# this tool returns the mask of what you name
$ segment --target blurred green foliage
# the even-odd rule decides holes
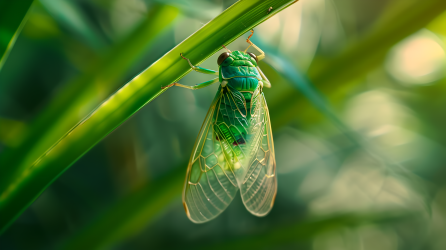
[[[0,69],[1,69],[7,58],[22,28],[26,21],[26,17],[29,9],[33,2],[33,0],[15,1],[10,1],[2,0],[0,3],[0,61]]]
[[[1,166],[11,166],[7,168],[0,168],[0,188],[7,191],[3,193],[5,198],[0,205],[0,209],[4,214],[4,218],[0,219],[0,224],[5,225],[7,211],[12,214],[25,208],[16,203],[7,200],[20,198],[26,202],[25,196],[32,202],[32,197],[36,195],[32,190],[38,190],[43,188],[74,160],[82,154],[75,154],[75,144],[67,144],[66,132],[70,131],[70,135],[77,131],[70,129],[97,106],[106,97],[114,92],[119,86],[121,77],[146,48],[159,32],[176,17],[177,10],[167,7],[155,6],[141,25],[125,40],[111,48],[106,54],[92,63],[84,74],[69,83],[35,120],[29,127],[15,147],[11,148],[0,157]],[[60,159],[55,159],[53,164],[60,167],[53,170],[50,175],[43,165],[48,164],[41,155],[46,155],[49,148],[54,153],[59,149],[52,145],[56,142],[70,148],[69,152],[72,156],[58,154]],[[104,136],[96,131],[88,132],[86,118],[78,128],[91,139],[96,135],[100,138]],[[96,117],[104,128],[105,120],[103,112],[96,110],[94,114],[90,114],[90,120]],[[77,145],[81,153],[93,145],[87,143],[84,147]],[[80,140],[76,134],[74,141],[81,141],[85,144],[88,140]],[[42,184],[36,185],[32,179],[38,179]],[[12,182],[13,188],[8,192]],[[51,124],[47,124],[48,120],[52,120]],[[97,94],[98,89],[103,94]],[[65,142],[59,139],[65,137]],[[40,174],[39,178],[34,176]],[[66,163],[62,163],[63,158]],[[24,172],[28,172],[25,177]],[[26,182],[30,184],[20,184]],[[115,114],[117,109],[113,110]],[[18,181],[9,181],[14,179]]]
[[[446,2],[439,0],[416,1],[412,0],[301,0],[257,27],[253,41],[266,50],[267,60],[259,65],[274,86],[264,92],[270,109],[275,141],[279,188],[275,206],[268,216],[259,219],[249,214],[238,199],[220,216],[207,224],[196,225],[188,221],[181,204],[181,192],[186,166],[194,141],[217,87],[194,91],[172,88],[156,98],[96,145],[91,147],[110,130],[105,123],[92,123],[91,128],[77,143],[58,149],[67,152],[49,160],[46,170],[32,176],[28,190],[38,186],[47,188],[0,237],[0,249],[141,249],[154,248],[309,249],[320,250],[343,249],[446,249],[446,196],[445,173],[446,117],[443,110],[446,103],[446,57],[445,48]],[[7,13],[11,21],[5,22],[5,1],[0,1],[0,30],[17,30],[22,22],[23,28],[0,71],[0,190],[4,189],[78,122],[112,94],[134,77],[235,2],[219,0],[178,0],[160,1],[138,0],[36,0],[26,16],[27,6]],[[220,43],[230,42],[257,21],[248,19],[228,22],[234,34],[221,32],[210,41],[183,48],[197,64],[218,50]],[[161,92],[160,87],[187,73],[188,67],[173,51],[163,62],[175,65],[151,92],[136,99],[125,97],[140,106]],[[190,73],[179,81],[191,85],[208,80],[208,76]],[[36,189],[26,195],[16,195],[13,204],[28,204],[40,190]],[[117,105],[106,111],[118,117],[112,128],[128,117],[119,113],[126,105]],[[247,48],[243,37],[229,44],[231,50]],[[216,69],[217,53],[201,64],[207,68]],[[63,170],[90,148],[88,152],[62,174]],[[17,214],[19,207],[13,205],[9,210]],[[98,139],[93,131],[105,131]],[[2,212],[0,221],[10,220]]]

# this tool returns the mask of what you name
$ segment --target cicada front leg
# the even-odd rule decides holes
[[[194,66],[190,61],[190,60],[182,55],[182,53],[180,53],[180,56],[187,61],[192,69],[197,72],[207,74],[218,75],[218,71],[213,70],[204,68],[198,66]]]
[[[210,80],[196,85],[194,86],[189,86],[178,83],[173,83],[163,87],[160,87],[163,89],[168,88],[174,86],[182,87],[185,88],[189,89],[194,90],[200,89],[211,85],[217,82],[219,82],[219,78],[217,78]]]
[[[265,57],[265,53],[257,46],[250,41],[250,39],[253,35],[254,34],[254,30],[251,30],[252,33],[251,34],[246,41],[246,42],[250,44],[246,49],[244,52],[246,53],[246,52],[250,46],[254,47],[256,50],[260,52],[260,54],[261,55],[257,56],[258,61],[263,60]]]
[[[168,87],[176,86],[185,88],[193,90],[195,90],[203,88],[213,84],[220,81],[218,77],[217,78],[198,84],[194,86],[189,86],[178,83],[173,83],[166,86],[160,87],[163,89],[170,88]],[[191,68],[195,71],[201,73],[207,74],[218,75],[218,71],[216,71],[208,69],[193,65],[188,58],[184,57],[180,52],[180,56],[187,61]]]
[[[250,44],[246,49],[244,52],[246,53],[249,47],[254,47],[258,52],[259,50],[260,54],[259,56],[255,56],[257,57],[257,61],[263,60],[265,58],[265,54],[260,48],[250,41],[250,39],[253,35],[254,34],[254,30],[251,30],[252,33],[250,35],[246,41]],[[260,82],[261,86],[264,87],[271,88],[271,84],[270,82],[259,67],[257,65],[257,70],[258,70],[262,78],[262,79]]]

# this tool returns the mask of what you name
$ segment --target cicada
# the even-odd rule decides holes
[[[177,86],[195,90],[219,82],[220,86],[207,114],[196,141],[188,166],[182,197],[185,210],[190,220],[196,223],[202,223],[212,220],[224,211],[234,198],[239,190],[244,204],[248,211],[257,216],[264,216],[269,213],[272,208],[277,191],[276,168],[273,139],[268,108],[263,93],[263,87],[271,87],[270,83],[258,66],[258,62],[266,57],[264,52],[250,41],[253,31],[247,40],[250,46],[244,51],[231,51],[223,45],[227,52],[222,53],[217,60],[219,71],[207,69],[193,65],[189,59],[180,54],[189,64],[193,70],[201,73],[219,75],[215,79],[192,86],[188,86],[177,83],[171,84],[165,87]],[[251,46],[261,53],[257,56],[247,50]]]

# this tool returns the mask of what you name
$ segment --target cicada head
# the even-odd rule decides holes
[[[248,52],[246,53],[242,51],[235,51],[231,52],[225,52],[220,55],[217,61],[217,62],[220,67],[235,66],[240,66],[257,67],[257,57],[252,53]]]

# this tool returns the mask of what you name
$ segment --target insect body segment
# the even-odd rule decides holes
[[[244,204],[251,213],[257,216],[264,216],[271,210],[277,190],[274,150],[269,114],[262,90],[263,86],[270,86],[269,82],[257,65],[258,61],[264,57],[264,53],[249,41],[250,45],[262,52],[263,57],[258,57],[251,53],[236,51],[223,53],[218,60],[219,67],[218,78],[191,87],[175,83],[170,85],[196,89],[210,85],[218,80],[221,84],[206,117],[197,139],[189,163],[183,193],[183,203],[188,216],[194,223],[203,223],[216,217],[228,206],[239,189]],[[192,65],[188,59],[184,57],[192,68],[198,72],[210,74],[217,71],[208,70]]]

